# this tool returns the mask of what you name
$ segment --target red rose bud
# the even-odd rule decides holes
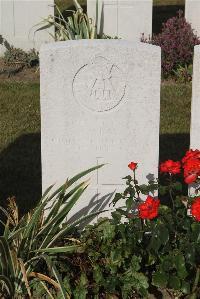
[[[184,180],[186,184],[191,184],[195,182],[197,178],[197,175],[195,174],[191,174],[187,176],[186,175]]]
[[[198,150],[192,151],[194,150],[190,150],[186,152],[186,154],[182,160],[184,172],[184,178],[186,183],[189,184],[194,183],[200,174],[200,151]]]
[[[178,161],[176,162],[172,160],[168,160],[160,164],[160,172],[163,173],[178,174],[181,172],[181,163]]]
[[[191,212],[192,216],[196,219],[194,220],[200,221],[200,197],[199,197],[195,199],[191,206]]]
[[[160,203],[160,201],[161,200],[157,199],[152,198],[154,197],[148,196],[145,202],[140,204],[138,207],[139,215],[140,218],[143,219],[152,219],[158,216],[158,211]]]
[[[131,170],[135,170],[137,168],[137,164],[139,163],[131,162],[128,164],[128,166]]]

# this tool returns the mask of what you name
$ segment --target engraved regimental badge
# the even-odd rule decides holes
[[[74,77],[72,86],[75,99],[82,105],[91,110],[98,112],[102,112],[110,110],[117,106],[121,102],[124,97],[126,88],[126,82],[125,75],[118,66],[107,59],[101,56],[97,56],[90,62],[79,69]]]

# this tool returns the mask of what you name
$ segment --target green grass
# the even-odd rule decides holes
[[[191,84],[183,85],[177,85],[172,83],[163,85],[161,89],[161,101],[160,124],[160,160],[164,160],[169,158],[176,159],[180,159],[183,155],[184,151],[186,151],[189,146],[190,139],[189,138],[190,127],[191,107],[191,95],[192,91]]]
[[[0,167],[0,198],[5,199],[6,197],[15,195],[20,204],[20,208],[25,211],[40,197],[41,191],[41,178],[40,155],[40,121],[39,98],[39,84],[4,83],[0,83]]]
[[[12,83],[0,83],[0,182],[0,191],[1,199],[14,195],[16,196],[21,210],[25,211],[34,204],[41,194],[41,169],[40,165],[41,161],[40,148],[40,120],[39,97],[39,83],[32,84]],[[161,91],[161,101],[160,156],[161,160],[169,158],[178,159],[182,157],[184,151],[188,148],[189,144],[190,110],[191,88],[191,84],[186,85],[164,84]]]
[[[153,0],[153,5],[155,6],[159,6],[176,5],[183,5],[185,4],[185,0]],[[55,0],[55,2],[59,7],[61,10],[68,9],[68,8],[73,6],[73,0]],[[82,5],[86,6],[87,2],[87,0],[79,0],[79,3]]]
[[[176,5],[185,5],[185,0],[153,0],[153,5],[156,6],[161,6]]]

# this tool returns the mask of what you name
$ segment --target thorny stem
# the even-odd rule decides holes
[[[134,176],[133,180],[134,182],[135,188],[137,195],[139,201],[139,197],[140,193],[136,187],[137,185],[136,177],[135,170],[132,172],[134,172]]]
[[[172,176],[170,173],[170,182],[169,193],[172,205],[172,208],[174,212],[174,199],[173,198],[171,185],[172,183]]]
[[[136,187],[137,185],[136,175],[135,170],[133,171],[134,175],[133,180],[135,187],[134,185],[137,195],[137,200],[135,201],[139,201],[140,192],[139,191]],[[141,226],[143,232],[144,230],[144,222],[142,218],[141,220]]]

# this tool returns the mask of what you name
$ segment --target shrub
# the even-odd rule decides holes
[[[55,36],[52,37],[57,41],[73,40],[84,39],[110,39],[114,38],[103,33],[101,34],[97,34],[97,24],[96,26],[97,21],[95,21],[86,14],[81,7],[77,0],[73,0],[73,3],[76,9],[75,11],[64,10],[67,12],[71,12],[71,15],[65,18],[57,5],[56,8],[57,14],[54,16],[51,15],[44,19],[41,24],[37,24],[42,26],[37,29],[36,32],[41,30],[45,30],[55,25]],[[118,39],[115,36],[114,39]]]
[[[200,198],[195,192],[193,197],[183,195],[181,182],[183,173],[183,178],[186,183],[196,183],[196,192],[199,190],[200,166],[200,151],[189,150],[181,161],[167,160],[160,165],[160,173],[163,181],[162,186],[159,180],[151,180],[147,185],[139,184],[136,177],[139,165],[133,162],[128,165],[131,170],[130,174],[124,178],[126,185],[124,192],[116,194],[112,204],[121,203],[121,207],[116,208],[112,213],[111,219],[102,219],[96,224],[88,227],[81,235],[80,240],[84,250],[80,253],[72,254],[70,258],[63,255],[58,256],[56,264],[68,286],[69,292],[72,298],[121,298],[125,299],[132,298],[144,298],[152,293],[157,298],[163,296],[163,298],[190,298],[195,299],[200,298]],[[159,190],[159,195],[165,196],[165,204],[154,195],[156,190]],[[146,196],[145,202],[140,198]]]
[[[4,231],[3,236],[0,236],[0,298],[32,298],[32,290],[35,286],[37,290],[42,288],[45,294],[49,294],[48,287],[61,293],[59,298],[69,298],[68,291],[63,284],[54,262],[56,255],[60,252],[81,251],[82,247],[78,244],[62,247],[58,245],[61,238],[69,236],[76,227],[85,220],[97,216],[98,212],[92,214],[86,215],[71,223],[67,222],[63,223],[69,213],[87,187],[87,182],[79,182],[80,179],[103,165],[101,165],[87,170],[69,179],[60,187],[56,191],[52,191],[53,186],[49,187],[35,208],[31,212],[26,214],[20,219],[14,199],[9,200],[8,212],[0,206],[0,210],[4,215],[7,220],[6,222],[0,221],[4,226]],[[49,213],[44,217],[45,210],[49,209]],[[47,271],[49,276],[46,274]]]
[[[176,17],[172,17],[165,23],[163,23],[162,32],[159,34],[153,36],[149,41],[143,37],[142,40],[144,42],[148,42],[161,47],[162,51],[162,72],[164,77],[166,77],[173,74],[178,68],[188,66],[193,63],[193,54],[194,46],[200,44],[200,40],[194,32],[191,26],[186,20],[184,16],[182,11],[179,11]]]
[[[58,6],[56,6],[57,14],[58,15],[53,16],[51,15],[44,19],[42,23],[41,22],[42,27],[38,28],[35,32],[46,29],[45,30],[53,26],[55,26],[55,37],[53,36],[56,42],[57,41],[73,40],[82,39],[93,39],[97,38],[97,34],[96,25],[92,19],[88,17],[86,13],[83,12],[83,10],[77,0],[73,0],[76,10],[72,12],[72,15],[67,17],[66,20],[64,17]]]
[[[34,49],[31,49],[31,50],[27,52],[19,48],[14,48],[16,47],[11,46],[9,50],[8,48],[4,54],[4,63],[7,65],[18,65],[28,67],[33,67],[37,65],[39,65],[39,56],[38,52]]]

